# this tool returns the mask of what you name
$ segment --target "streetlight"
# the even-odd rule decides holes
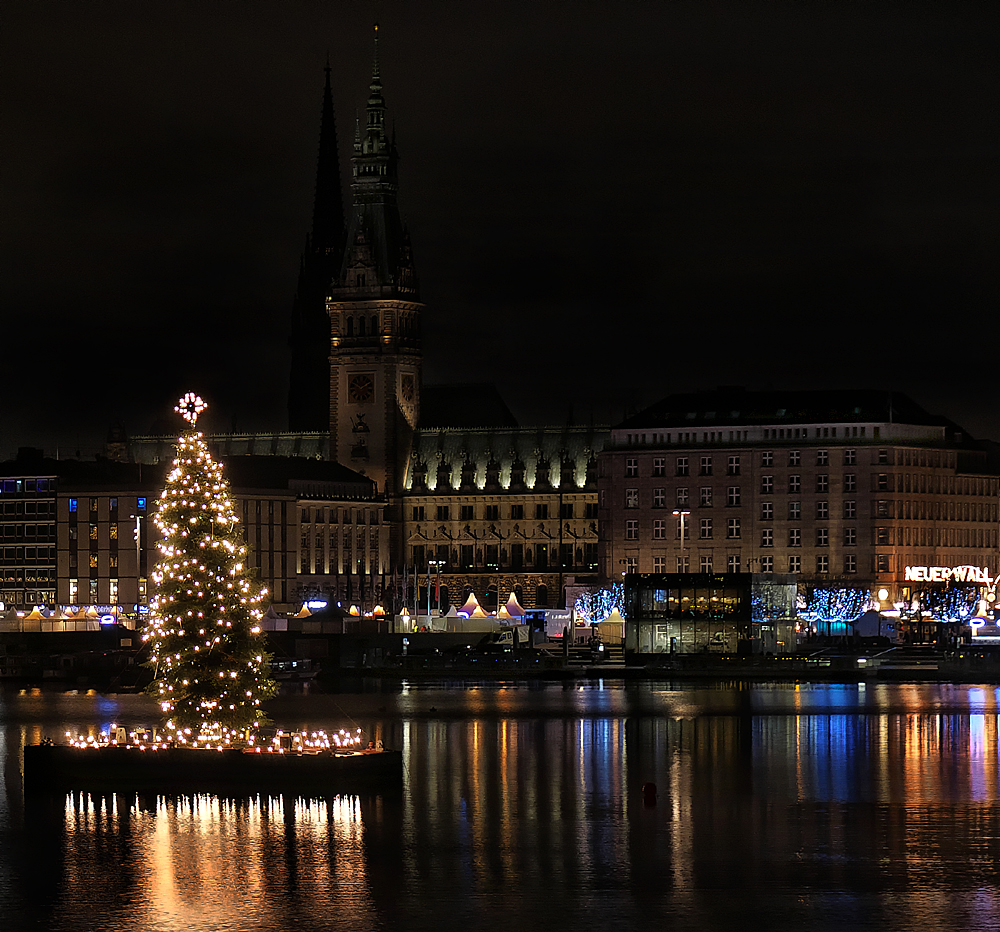
[[[690,515],[690,510],[674,510],[673,515],[679,517],[680,533],[681,563],[686,571],[686,560],[684,552],[685,546],[685,518]]]
[[[430,579],[432,566],[436,570],[437,590],[437,595],[438,607],[440,611],[440,568],[447,562],[444,560],[436,560],[428,558],[428,569],[427,580],[428,584],[427,597],[427,613],[428,619],[430,619],[431,607]]]
[[[136,577],[137,581],[136,604],[136,613],[139,613],[139,605],[145,601],[144,597],[146,593],[140,592],[141,566],[141,520],[147,516],[137,513],[129,516],[135,520],[135,526],[133,530],[136,554]]]

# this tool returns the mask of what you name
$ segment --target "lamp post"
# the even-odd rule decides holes
[[[137,584],[136,599],[136,614],[140,613],[138,606],[143,603],[142,594],[140,590],[141,566],[141,519],[147,516],[136,513],[129,516],[135,520],[135,526],[133,530],[136,555],[136,580]]]
[[[430,619],[431,605],[431,595],[430,591],[431,571],[433,567],[436,571],[436,575],[438,595],[438,607],[440,610],[440,568],[447,562],[443,560],[437,560],[428,558],[428,569],[427,580],[428,584],[427,599],[427,613],[428,619]]]
[[[685,545],[685,518],[690,515],[690,510],[673,510],[673,515],[679,516],[680,534],[681,564],[686,568]]]

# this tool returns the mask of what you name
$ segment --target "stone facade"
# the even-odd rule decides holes
[[[998,478],[987,466],[986,452],[953,423],[929,415],[905,397],[863,392],[722,392],[670,397],[613,429],[599,463],[600,574],[608,582],[627,572],[743,572],[793,574],[804,584],[856,586],[876,591],[885,587],[892,602],[910,598],[918,587],[906,577],[906,566],[980,566],[998,573]]]

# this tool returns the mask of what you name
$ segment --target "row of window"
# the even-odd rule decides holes
[[[712,487],[701,487],[699,491],[698,507],[703,508],[712,507],[714,502],[714,491]],[[741,487],[729,487],[726,491],[726,507],[738,507],[742,505]],[[652,490],[652,509],[663,509],[667,507],[666,488],[657,488]],[[675,489],[675,502],[677,508],[687,508],[691,506],[690,492],[687,487]],[[636,509],[640,507],[639,489],[625,489],[625,509]],[[761,502],[761,518],[768,521],[774,517],[773,502]],[[815,502],[817,518],[829,518],[829,501]],[[801,501],[788,502],[789,518],[797,519],[801,511]],[[856,500],[844,500],[844,517],[853,517],[856,510]]]
[[[508,546],[490,545],[480,547],[464,544],[451,549],[446,545],[439,545],[436,549],[417,544],[410,549],[411,562],[417,567],[423,567],[428,559],[443,560],[442,572],[454,572],[460,570],[502,569],[513,571],[525,569],[543,570],[597,568],[598,550],[596,543],[588,543],[581,546],[571,543],[557,544],[512,544]]]
[[[816,439],[829,438],[838,438],[838,429],[844,438],[866,438],[866,425],[816,426],[813,433]],[[716,443],[746,441],[749,437],[749,431],[745,429],[729,430],[702,430],[700,440],[704,443]],[[762,428],[763,440],[808,440],[810,428],[803,426],[783,428]],[[676,431],[676,443],[699,443],[699,431]],[[648,434],[653,444],[673,443],[674,432],[652,432]],[[647,433],[630,434],[626,435],[628,445],[647,443]],[[878,439],[880,435],[880,427],[872,425],[872,437]],[[697,416],[693,413],[689,413],[689,419]],[[784,409],[778,414],[785,414]]]
[[[674,476],[690,476],[695,466],[694,457],[684,456],[676,456],[673,461]],[[712,455],[702,455],[697,460],[698,475],[709,476],[714,475],[715,459]],[[739,454],[731,454],[726,457],[726,474],[732,476],[741,475],[743,457]],[[655,456],[652,460],[652,473],[654,477],[667,475],[667,457]],[[625,461],[625,475],[627,477],[639,477],[639,458],[629,456]],[[845,448],[842,452],[842,463],[846,466],[857,465],[857,450]],[[787,466],[798,467],[802,465],[802,451],[787,451]],[[830,462],[829,450],[815,450],[815,466],[828,466]],[[773,467],[775,463],[775,455],[773,451],[763,451],[760,455],[760,467]],[[879,450],[878,455],[878,463],[888,463],[888,450]]]
[[[5,563],[37,560],[50,562],[54,562],[56,558],[56,548],[43,546],[36,547],[32,546],[21,547],[5,546],[0,549],[0,557]]]
[[[108,505],[108,513],[112,516],[117,515],[118,511],[118,497],[112,497],[107,499]],[[79,510],[79,498],[68,498],[68,509],[71,515],[76,515]],[[100,499],[96,498],[90,498],[89,503],[89,509],[92,514],[96,514],[99,510]],[[147,507],[147,497],[139,497],[137,500],[137,511],[141,512],[145,512]]]
[[[0,534],[5,539],[55,539],[55,524],[7,524],[0,526]]]
[[[18,585],[50,582],[54,583],[56,579],[56,569],[36,568],[5,568],[0,571],[0,581],[5,583]]]
[[[380,514],[379,510],[360,511],[352,515],[350,510],[345,509],[341,518],[332,510],[327,514],[321,506],[314,509],[306,507],[301,511],[300,523],[305,524],[338,524],[351,525],[351,524],[376,526],[380,524]],[[245,523],[249,523],[249,503],[244,502],[244,513]],[[256,502],[255,518],[260,516],[260,503]],[[269,510],[269,517],[273,520],[274,514],[272,501]]]
[[[740,555],[728,555],[726,559],[726,572],[733,573],[748,571],[771,573],[778,571],[774,556],[768,555],[763,556],[754,561],[749,561],[747,566],[741,568]],[[697,572],[709,574],[716,572],[716,564],[712,554],[703,554],[698,557]],[[803,565],[801,555],[792,555],[787,558],[784,571],[790,574],[801,574]],[[815,573],[828,575],[831,571],[830,557],[825,554],[815,556]],[[845,554],[841,570],[845,574],[856,574],[858,570],[857,556],[853,554]],[[675,572],[680,573],[690,573],[692,569],[691,558],[686,554],[675,557]],[[667,573],[667,557],[655,555],[652,559],[652,573],[657,574]],[[626,574],[639,572],[637,557],[628,557],[624,562]],[[877,557],[876,564],[876,572],[889,572],[888,558]]]
[[[875,527],[872,542],[878,546],[924,546],[957,547],[985,549],[997,547],[998,531],[989,529],[951,528],[938,529],[928,528],[915,529],[905,528]],[[702,518],[697,526],[698,540],[713,540],[716,533],[713,519]],[[727,540],[742,540],[740,519],[730,518],[725,527]],[[814,528],[814,543],[816,547],[829,547],[831,543],[830,530],[824,527]],[[667,521],[655,518],[652,525],[652,540],[667,540]],[[787,547],[797,548],[803,545],[802,528],[788,528],[787,533]],[[857,529],[853,527],[843,528],[842,545],[847,548],[857,546]],[[775,545],[775,533],[773,528],[761,528],[760,533],[760,547],[769,548]],[[638,521],[628,519],[625,524],[625,541],[639,541]],[[684,540],[691,540],[692,529],[689,523],[685,523],[683,529]],[[681,523],[677,521],[674,528],[674,538],[679,540],[681,536]]]
[[[2,502],[2,514],[6,516],[39,515],[55,515],[55,500],[13,500]]]
[[[501,506],[497,504],[482,505],[483,520],[501,521]],[[559,517],[563,519],[571,519],[577,517],[577,509],[573,502],[564,502],[558,507]],[[515,503],[508,506],[508,515],[511,520],[525,520],[525,504]],[[476,520],[476,506],[472,504],[459,505],[458,514],[460,520]],[[549,503],[537,503],[534,507],[534,519],[539,520],[547,520],[550,516]],[[446,521],[451,519],[451,505],[436,505],[436,521]],[[585,502],[582,517],[590,519],[597,519],[597,502]],[[412,506],[412,521],[417,522],[426,520],[426,506]]]
[[[42,493],[53,493],[56,489],[56,478],[39,478],[12,478],[0,480],[0,492],[5,495],[33,494]]]

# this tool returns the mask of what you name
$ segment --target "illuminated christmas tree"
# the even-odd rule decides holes
[[[248,552],[239,527],[239,520],[221,464],[214,461],[195,423],[206,406],[200,397],[188,392],[175,409],[191,424],[178,439],[178,450],[154,519],[162,537],[158,545],[160,558],[152,573],[153,595],[150,606],[150,621],[142,637],[150,646],[154,680],[149,690],[159,701],[169,730],[182,744],[221,744],[265,722],[260,703],[276,693],[265,637],[260,631],[261,603],[268,593],[254,582],[248,568]]]

